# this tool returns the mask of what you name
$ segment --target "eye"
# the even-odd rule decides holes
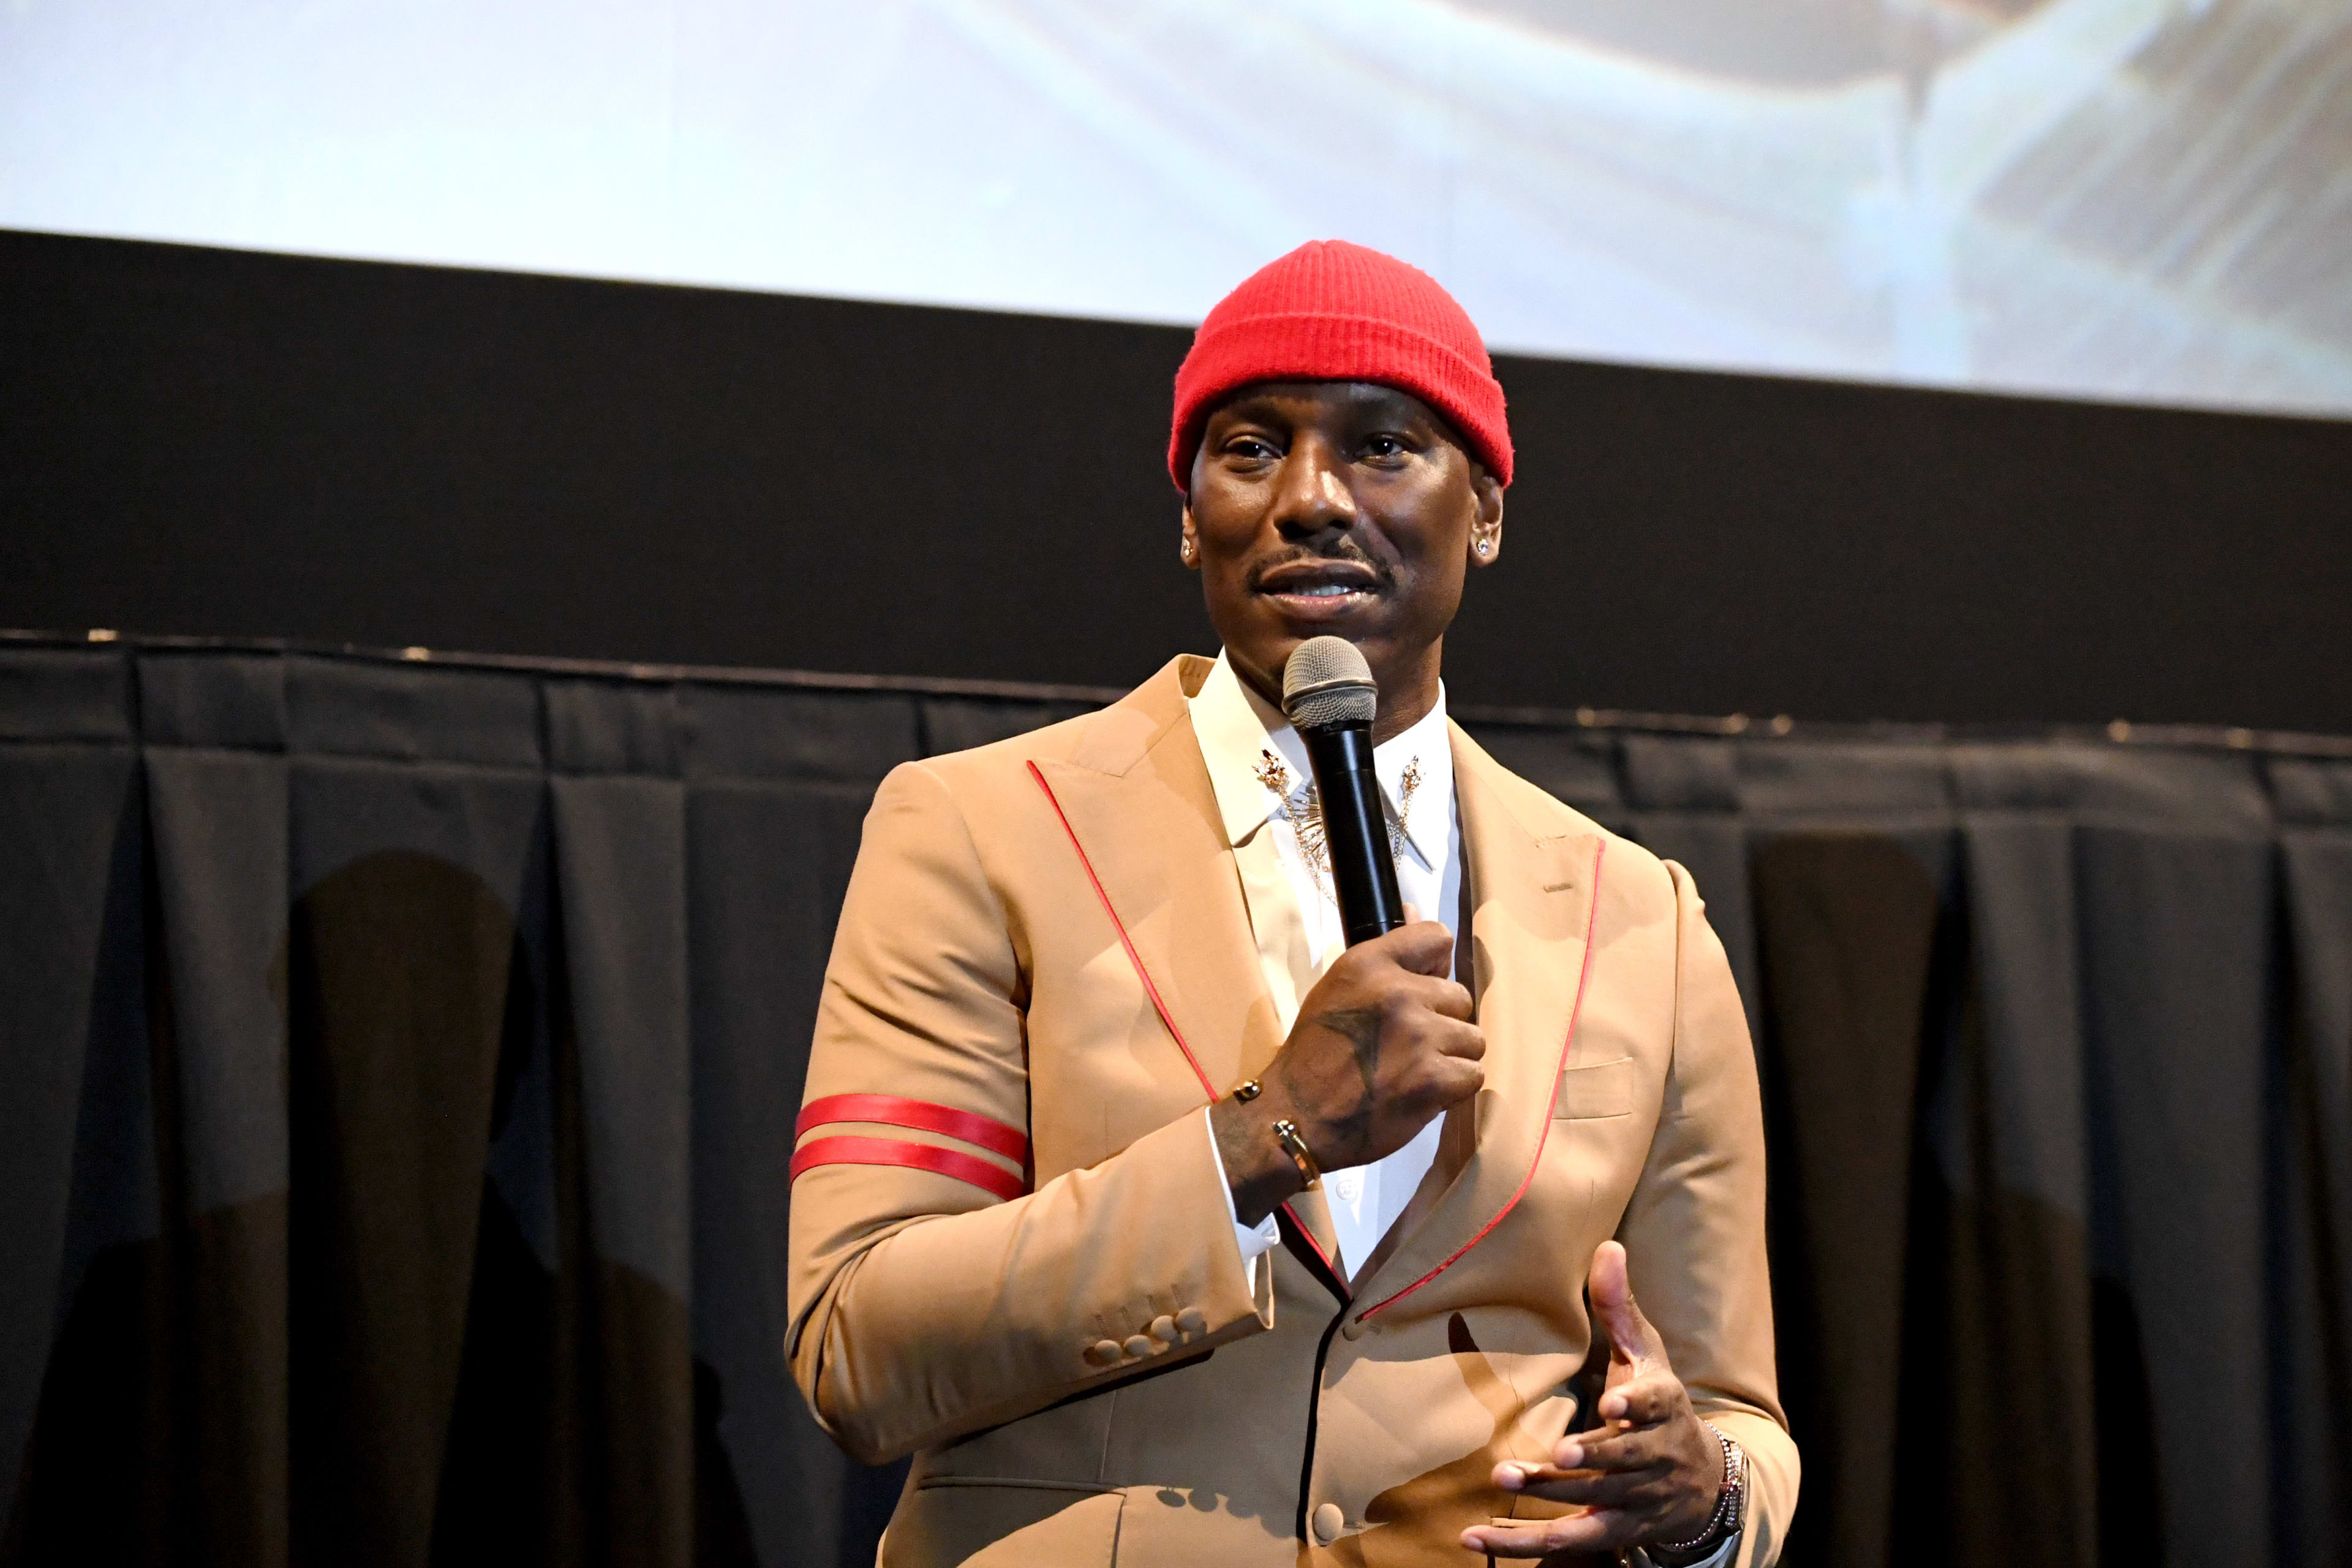
[[[1225,455],[1248,462],[1266,461],[1276,458],[1281,455],[1269,442],[1255,435],[1244,434],[1233,437],[1224,443],[1223,449]]]
[[[1376,459],[1387,459],[1400,458],[1408,455],[1411,449],[1402,437],[1393,433],[1381,432],[1367,437],[1360,446],[1364,456]]]

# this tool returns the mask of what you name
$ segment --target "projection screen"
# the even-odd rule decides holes
[[[1455,289],[1497,348],[1553,355],[2211,406],[2352,415],[2352,5],[2338,0],[867,0],[862,4],[316,0],[14,0],[0,8],[0,226],[1142,321],[1191,321],[1246,271],[1305,238],[1342,235],[1414,260]]]

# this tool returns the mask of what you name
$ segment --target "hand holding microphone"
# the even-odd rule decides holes
[[[1379,694],[1362,653],[1339,637],[1320,637],[1302,644],[1286,663],[1284,710],[1306,744],[1320,799],[1330,868],[1348,947],[1303,1000],[1289,1038],[1260,1079],[1262,1093],[1218,1101],[1211,1115],[1240,1219],[1253,1225],[1307,1184],[1310,1167],[1335,1169],[1368,1163],[1399,1149],[1446,1108],[1475,1094],[1483,1082],[1483,1045],[1467,989],[1452,979],[1453,940],[1440,923],[1407,923],[1391,856],[1370,735]]]

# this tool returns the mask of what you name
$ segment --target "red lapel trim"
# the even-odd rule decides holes
[[[1034,760],[1025,765],[1051,805],[1156,1012],[1213,1105],[1220,1097],[1218,1090],[1201,1068],[1142,962],[1065,811]],[[1344,1300],[1349,1295],[1345,1280],[1340,1280],[1329,1258],[1286,1201],[1280,1206],[1319,1260]]]
[[[1307,1226],[1298,1217],[1286,1199],[1280,1206],[1280,1215],[1290,1221],[1288,1227],[1278,1227],[1286,1237],[1294,1235],[1306,1245],[1319,1264],[1322,1281],[1343,1304],[1352,1300],[1352,1291],[1349,1281],[1339,1274],[1336,1266]]]
[[[1427,1273],[1360,1313],[1358,1321],[1364,1321],[1433,1280],[1491,1233],[1524,1196],[1538,1166],[1551,1122],[1548,1108],[1535,1154],[1517,1189],[1493,1218],[1475,1235]],[[1585,951],[1570,1018],[1561,1042],[1559,1057],[1552,1079],[1556,1094],[1559,1072],[1565,1068],[1596,949],[1601,869],[1607,841],[1596,840],[1592,877],[1591,914],[1588,919]]]
[[[1034,760],[1025,765],[1052,805],[1077,855],[1087,878],[1114,928],[1155,1009],[1212,1103],[1219,1097],[1218,1090],[1200,1067],[1140,958],[1061,805]]]

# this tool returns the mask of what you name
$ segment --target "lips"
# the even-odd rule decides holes
[[[1381,589],[1379,574],[1363,563],[1342,561],[1310,561],[1287,563],[1265,573],[1255,586],[1257,593],[1273,600],[1287,616],[1309,620],[1330,619],[1370,602]]]

